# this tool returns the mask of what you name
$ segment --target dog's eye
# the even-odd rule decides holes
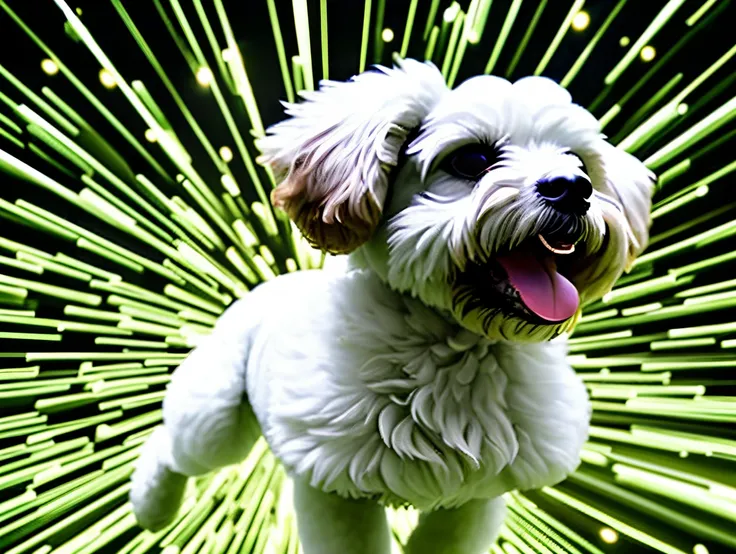
[[[497,153],[491,148],[484,145],[474,144],[462,147],[450,155],[447,159],[445,165],[446,171],[458,177],[469,179],[475,179],[479,177],[493,165],[497,161],[498,157]]]

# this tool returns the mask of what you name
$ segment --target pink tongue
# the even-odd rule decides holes
[[[521,299],[527,308],[541,318],[551,322],[560,322],[568,319],[574,315],[579,305],[579,295],[574,285],[567,279],[556,271],[556,265],[552,256],[543,259],[526,252],[515,252],[504,257],[498,258],[498,262],[503,266],[507,273],[510,282],[520,293]]]

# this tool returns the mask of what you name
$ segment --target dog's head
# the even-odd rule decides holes
[[[477,76],[450,91],[435,66],[405,59],[396,69],[379,68],[362,74],[345,83],[323,82],[319,91],[302,94],[306,102],[285,105],[290,118],[272,127],[258,145],[262,153],[259,161],[271,167],[279,184],[271,196],[315,246],[333,253],[355,252],[359,262],[375,270],[389,285],[453,316],[462,326],[491,338],[524,341],[548,340],[572,328],[583,306],[603,296],[647,244],[654,175],[633,157],[605,141],[596,118],[573,102],[567,91],[547,78],[529,77],[512,84],[498,77]]]

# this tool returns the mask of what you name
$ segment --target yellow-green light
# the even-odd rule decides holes
[[[114,89],[117,85],[115,78],[111,72],[104,68],[99,71],[99,79],[101,83],[104,87],[108,89]]]
[[[649,62],[653,60],[656,56],[656,49],[652,46],[648,45],[643,47],[640,53],[640,58],[645,62]]]
[[[47,59],[42,60],[41,65],[42,70],[48,75],[52,76],[58,73],[59,69],[57,63],[52,60],[47,58]]]
[[[584,31],[589,26],[590,22],[590,15],[585,11],[580,11],[573,17],[571,25],[572,29],[576,31]]]
[[[202,67],[197,70],[196,75],[196,79],[199,85],[203,87],[209,87],[212,82],[214,76],[211,70],[207,67]]]

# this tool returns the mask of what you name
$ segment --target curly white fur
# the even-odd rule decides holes
[[[455,280],[471,264],[483,264],[542,232],[559,215],[534,192],[538,182],[562,176],[584,180],[592,186],[588,212],[578,218],[583,256],[569,274],[583,305],[604,295],[647,242],[652,175],[640,162],[604,141],[596,120],[553,81],[535,77],[512,83],[496,77],[477,77],[450,91],[433,65],[406,60],[396,69],[377,68],[346,83],[324,83],[320,92],[304,94],[305,103],[286,106],[291,118],[273,127],[258,146],[280,182],[273,196],[314,244],[335,252],[353,252],[347,265],[279,277],[257,288],[227,311],[211,334],[174,373],[164,406],[164,429],[149,440],[134,477],[131,498],[140,523],[154,529],[171,520],[183,489],[183,477],[201,474],[243,459],[260,430],[296,482],[296,509],[305,554],[382,554],[388,551],[388,532],[375,504],[410,504],[429,513],[407,546],[409,552],[486,552],[502,521],[504,492],[556,484],[575,469],[587,434],[590,409],[585,389],[565,360],[565,342],[548,340],[571,329],[579,313],[560,323],[539,324],[504,306],[489,306],[458,291]],[[472,183],[443,169],[442,161],[465,144],[495,144],[500,158]]]

